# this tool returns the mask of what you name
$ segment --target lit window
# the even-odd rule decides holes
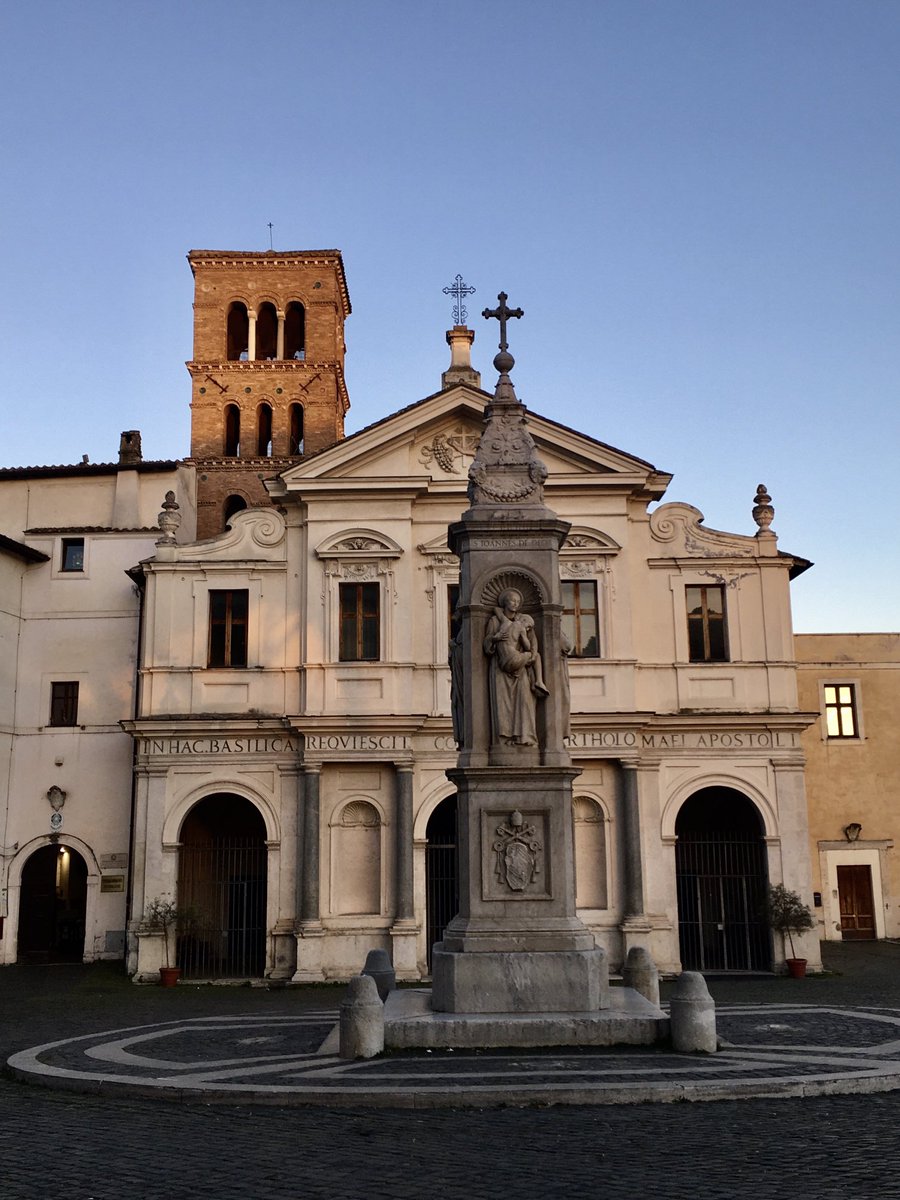
[[[247,663],[248,590],[213,590],[209,592],[210,602],[209,667],[245,667]]]
[[[53,726],[70,727],[77,725],[79,683],[75,681],[51,682],[51,700],[49,725]]]
[[[62,543],[61,570],[65,572],[84,572],[84,538],[63,538]]]
[[[690,662],[728,661],[725,621],[725,591],[722,585],[687,586],[686,591]]]
[[[380,652],[379,638],[380,622],[380,589],[378,583],[340,583],[340,642],[339,655],[340,661],[378,661]]]
[[[572,647],[571,657],[598,657],[600,653],[597,594],[597,587],[595,581],[567,581],[562,583],[562,599],[563,603],[562,630]]]
[[[855,685],[850,684],[824,685],[826,728],[827,738],[858,738],[858,728]]]

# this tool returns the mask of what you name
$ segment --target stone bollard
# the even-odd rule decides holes
[[[383,949],[374,949],[369,951],[361,974],[373,978],[376,984],[379,997],[382,1002],[386,1001],[387,996],[396,986],[396,976],[388,952]]]
[[[660,1002],[658,970],[649,953],[644,947],[635,946],[629,949],[622,973],[624,985],[633,989],[658,1007]]]
[[[339,1056],[346,1059],[371,1058],[384,1050],[384,1007],[379,997],[375,981],[370,976],[358,975],[350,979],[346,996],[340,1007],[340,1027]]]
[[[714,1053],[717,1048],[715,1005],[702,975],[698,972],[685,971],[678,978],[670,1001],[671,1035],[673,1047],[676,1051]]]

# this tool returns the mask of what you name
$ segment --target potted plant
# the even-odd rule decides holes
[[[176,985],[181,974],[181,967],[170,965],[170,932],[183,928],[190,915],[189,910],[179,908],[174,900],[167,894],[155,898],[148,903],[142,922],[144,931],[162,933],[165,963],[159,970],[161,986],[171,987]]]
[[[769,926],[775,932],[787,938],[791,954],[785,961],[789,974],[794,978],[802,978],[806,973],[807,959],[796,957],[793,942],[793,934],[800,934],[816,929],[816,921],[809,907],[804,904],[798,894],[779,883],[769,888],[766,907],[766,915]]]

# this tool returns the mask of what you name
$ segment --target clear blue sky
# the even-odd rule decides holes
[[[528,406],[674,472],[668,498],[696,504],[711,526],[752,534],[751,501],[760,480],[770,487],[781,546],[817,562],[794,586],[795,624],[800,631],[900,629],[896,497],[900,383],[900,4],[886,0],[517,0],[505,3],[374,0],[35,1],[4,4],[0,22],[3,157],[0,465],[115,459],[121,429],[140,428],[146,457],[175,457],[188,452],[192,278],[184,256],[192,248],[264,250],[272,220],[276,249],[339,248],[344,253],[354,311],[347,324],[350,432],[439,388],[450,303],[441,291],[459,271],[478,291],[469,304],[476,364],[492,387],[496,332],[476,315],[503,287],[527,315],[511,332],[517,390]]]

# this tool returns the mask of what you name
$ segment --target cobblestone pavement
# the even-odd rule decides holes
[[[493,1197],[501,1190],[532,1197],[763,1198],[793,1193],[822,1200],[900,1199],[900,1093],[696,1104],[415,1111],[162,1104],[153,1100],[51,1092],[0,1079],[0,1194],[7,1200],[91,1200],[268,1197]],[[299,1015],[336,1008],[339,989],[302,989],[288,993],[247,988],[136,989],[111,968],[47,968],[0,969],[0,1056],[26,1047],[96,1031],[201,1018],[270,1017],[291,1008]],[[829,947],[826,962],[838,974],[802,982],[770,979],[710,982],[719,1003],[769,1007],[766,1025],[793,1024],[776,1009],[788,1002],[823,1008],[900,1009],[900,945]],[[767,1036],[785,1041],[795,1034],[771,1028]]]

